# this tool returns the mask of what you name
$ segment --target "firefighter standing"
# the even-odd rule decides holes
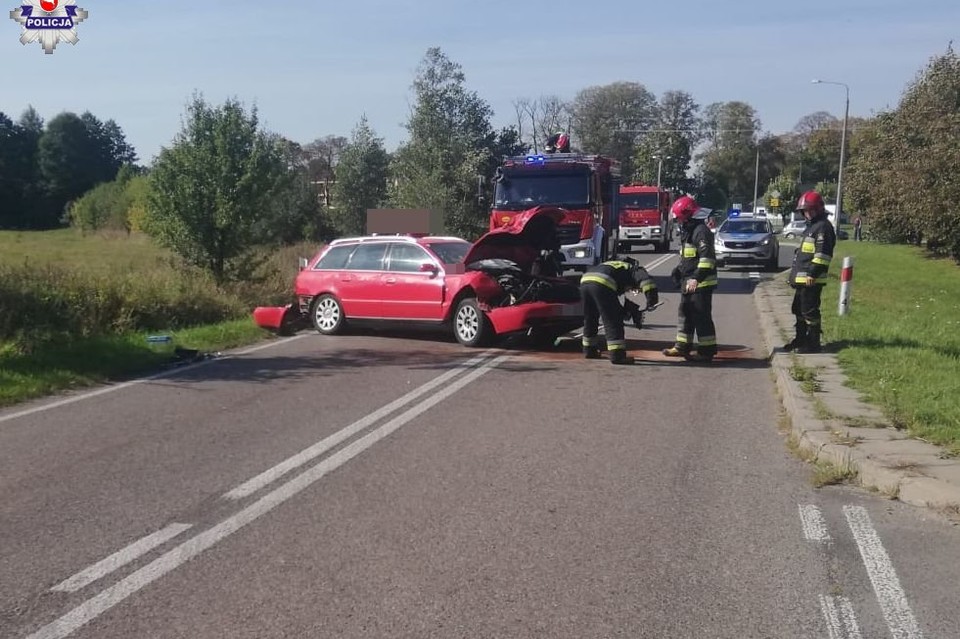
[[[648,309],[658,303],[658,289],[653,279],[644,268],[631,258],[604,262],[591,268],[581,277],[580,286],[584,309],[584,327],[582,341],[584,357],[588,359],[600,359],[598,340],[599,322],[601,318],[605,329],[606,344],[612,364],[633,364],[633,359],[627,357],[624,330],[625,311],[618,298],[629,290],[639,290],[645,295]],[[628,305],[635,305],[627,299]]]
[[[691,361],[711,361],[718,351],[715,327],[712,317],[712,296],[718,281],[713,233],[702,219],[693,217],[701,209],[695,199],[689,196],[682,196],[671,206],[671,212],[679,226],[681,243],[680,262],[673,272],[674,281],[681,287],[681,299],[678,312],[678,330],[675,345],[663,350],[663,354],[670,357],[682,357]],[[693,347],[695,333],[698,343],[694,353]]]
[[[799,353],[815,353],[821,351],[821,301],[822,291],[827,281],[827,274],[836,243],[835,229],[827,217],[823,197],[815,191],[808,191],[798,200],[797,210],[802,212],[808,224],[801,238],[801,245],[795,254],[789,278],[789,282],[795,293],[791,310],[795,316],[795,338],[782,347],[787,351],[795,350]]]

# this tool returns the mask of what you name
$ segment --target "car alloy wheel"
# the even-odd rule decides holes
[[[465,298],[459,304],[455,313],[453,322],[455,336],[462,345],[473,347],[483,345],[492,335],[492,328],[487,318],[480,309],[475,298]]]
[[[342,308],[338,301],[332,295],[321,295],[314,304],[312,316],[313,322],[315,327],[320,333],[330,335],[337,333],[342,327],[344,319]]]

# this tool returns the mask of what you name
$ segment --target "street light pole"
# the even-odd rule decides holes
[[[657,182],[657,186],[658,192],[661,188],[662,165],[664,159],[672,159],[672,156],[668,156],[665,158],[659,155],[655,155],[651,158],[658,160]]]
[[[756,214],[758,197],[759,197],[759,175],[760,153],[760,145],[759,138],[757,142],[755,175],[755,184],[752,208],[753,213]]]
[[[843,170],[845,161],[845,142],[847,133],[849,113],[849,87],[846,83],[814,79],[811,83],[820,84],[831,84],[844,87],[846,93],[844,119],[843,120],[841,141],[840,160],[837,184],[836,211],[836,216],[834,224],[835,231],[838,231],[842,212],[842,198],[843,194],[842,187]]]

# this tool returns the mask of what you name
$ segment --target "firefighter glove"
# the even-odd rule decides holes
[[[648,291],[645,295],[648,309],[658,304],[659,298],[658,291],[655,289]]]
[[[673,269],[671,273],[671,277],[674,284],[676,288],[680,288],[682,279],[682,275],[678,266]]]

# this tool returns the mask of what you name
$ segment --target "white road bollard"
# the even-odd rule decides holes
[[[843,259],[841,274],[841,282],[839,299],[838,314],[841,316],[847,315],[849,309],[852,283],[853,273],[853,257],[846,255]]]

